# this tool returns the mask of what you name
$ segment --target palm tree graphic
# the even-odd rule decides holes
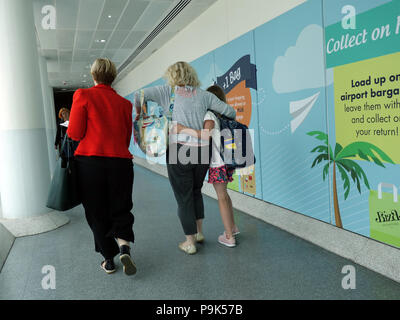
[[[358,157],[369,162],[373,162],[377,165],[384,167],[383,162],[394,164],[388,155],[379,148],[372,144],[365,142],[355,142],[350,144],[343,148],[339,143],[336,143],[334,152],[333,154],[332,149],[328,142],[328,136],[326,133],[319,131],[313,131],[306,134],[326,143],[314,148],[310,153],[320,153],[314,160],[311,167],[312,168],[323,161],[327,161],[323,169],[323,179],[324,181],[329,172],[330,164],[333,164],[333,194],[335,218],[336,227],[343,228],[340,212],[337,192],[336,169],[338,170],[344,183],[343,187],[345,191],[344,198],[346,200],[350,191],[350,181],[348,173],[356,185],[359,192],[361,195],[361,181],[363,181],[366,187],[370,190],[370,186],[366,174],[358,164],[349,158]]]

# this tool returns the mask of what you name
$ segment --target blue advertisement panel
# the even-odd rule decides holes
[[[191,62],[190,63],[192,67],[196,70],[198,77],[201,83],[201,88],[205,90],[210,86],[213,85],[216,80],[215,68],[214,59],[214,52],[211,52]]]
[[[399,117],[400,101],[399,97],[400,79],[400,2],[387,0],[341,0],[337,1],[324,1],[326,59],[328,72],[333,74],[333,80],[327,88],[327,96],[329,132],[329,144],[332,149],[331,161],[334,166],[331,171],[332,215],[332,223],[337,226],[389,244],[400,247],[400,207],[398,199],[400,152],[398,147],[399,135]]]
[[[311,217],[400,248],[400,203],[398,199],[400,152],[398,147],[400,115],[400,0],[309,0],[303,4],[190,63],[197,71],[204,90],[213,83],[223,87],[227,100],[237,111],[237,120],[252,129],[256,163],[254,170],[246,173],[237,171],[229,188]],[[135,156],[145,156],[132,142],[131,149]],[[148,86],[163,84],[164,80],[158,80]],[[165,158],[153,159],[159,163],[165,163]],[[158,106],[150,106],[155,113]]]
[[[259,139],[257,86],[256,67],[254,49],[254,32],[249,32],[244,35],[219,48],[214,51],[215,61],[216,82],[224,91],[226,95],[227,101],[237,112],[236,120],[248,126],[252,134],[252,139],[256,160],[256,164],[253,171],[243,173],[237,170],[234,176],[234,180],[228,187],[233,190],[243,192],[249,195],[262,199],[261,163],[260,144]]]
[[[263,191],[263,200],[330,223],[329,196],[328,180],[321,167],[317,169],[312,168],[316,155],[311,152],[319,143],[307,134],[313,131],[327,131],[325,86],[326,82],[324,52],[324,33],[322,17],[322,1],[312,0],[273,20],[255,30],[259,111],[259,121]]]

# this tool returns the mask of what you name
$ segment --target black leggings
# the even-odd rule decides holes
[[[105,259],[111,259],[119,253],[119,247],[115,239],[116,237],[127,241],[134,242],[134,236],[132,228],[134,221],[134,217],[131,211],[133,206],[132,197],[134,173],[132,160],[128,159],[99,157],[92,157],[76,156],[78,186],[87,221],[94,235],[95,246],[95,250],[101,253]]]
[[[189,147],[178,144],[170,146],[167,155],[167,167],[169,179],[171,185],[178,205],[178,215],[185,235],[192,235],[197,233],[197,229],[196,220],[204,219],[204,208],[203,199],[201,191],[209,166],[209,147]],[[184,153],[189,159],[190,154],[194,155],[191,162],[184,165],[178,155]],[[187,151],[178,152],[184,147]],[[201,163],[201,157],[203,154],[203,163]]]

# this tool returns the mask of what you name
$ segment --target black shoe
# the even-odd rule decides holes
[[[114,261],[111,259],[105,259],[101,264],[101,268],[108,274],[114,273],[116,271]]]
[[[123,265],[123,269],[125,274],[128,275],[134,275],[136,272],[137,271],[136,266],[132,259],[130,255],[130,247],[126,245],[122,245],[120,248],[120,260]]]

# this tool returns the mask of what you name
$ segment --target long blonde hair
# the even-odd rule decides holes
[[[164,76],[170,86],[174,87],[177,86],[185,86],[185,85],[197,88],[201,85],[196,72],[194,68],[189,65],[188,63],[180,61],[181,62],[177,62],[167,68]]]

